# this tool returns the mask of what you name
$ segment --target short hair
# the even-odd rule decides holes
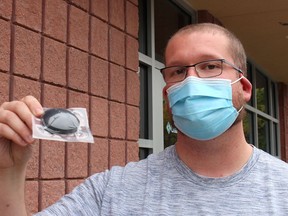
[[[170,39],[167,44],[168,45],[170,40],[175,36],[179,35],[180,34],[186,34],[197,32],[205,32],[213,34],[218,33],[222,34],[227,37],[230,43],[228,45],[231,52],[232,57],[236,66],[240,68],[246,76],[247,66],[247,59],[245,51],[243,46],[241,42],[232,32],[225,28],[219,25],[211,23],[200,23],[198,24],[192,24],[185,26],[177,31]],[[165,52],[166,54],[166,49]]]

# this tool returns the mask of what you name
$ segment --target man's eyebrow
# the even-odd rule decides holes
[[[189,63],[185,62],[186,60],[185,61],[181,60],[178,60],[169,62],[169,64],[170,65],[166,64],[166,68],[168,66],[177,66],[192,65],[195,64],[199,62],[210,60],[220,59],[224,59],[223,58],[222,56],[219,56],[211,54],[204,54],[199,56],[194,60]]]

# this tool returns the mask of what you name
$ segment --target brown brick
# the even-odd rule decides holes
[[[67,106],[66,97],[66,89],[55,86],[44,84],[44,97],[43,106],[47,107],[48,108],[64,108]]]
[[[95,0],[91,1],[91,9],[92,13],[98,17],[100,17],[100,18],[105,20],[108,21],[108,0]]]
[[[40,67],[41,63],[40,52],[40,35],[36,33],[23,28],[18,26],[16,26],[15,39],[15,73],[20,74],[37,79],[39,79],[40,75]]]
[[[126,149],[126,145],[125,141],[115,140],[111,140],[110,143],[110,168],[117,165],[120,166],[124,166],[126,163],[126,153],[125,155]]]
[[[108,59],[108,24],[94,17],[91,17],[91,52],[96,55],[102,58],[107,59]]]
[[[47,38],[45,38],[44,43],[44,58],[43,73],[43,77],[45,81],[64,86],[66,85],[66,48],[65,44],[57,42],[57,41]]]
[[[91,112],[90,116],[91,122],[90,121],[91,126],[91,130],[93,134],[94,135],[103,137],[107,137],[108,135],[108,101],[105,99],[100,98],[96,97],[92,97],[91,104]]]
[[[40,184],[42,194],[41,195],[42,199],[40,204],[41,208],[40,210],[44,209],[51,205],[61,198],[65,193],[65,182],[62,180],[52,180],[50,181],[41,181]]]
[[[59,142],[47,140],[42,140],[41,150],[40,155],[41,153],[41,162],[40,173],[40,177],[46,179],[60,178],[64,178],[64,168],[65,148],[65,143],[63,142]]]
[[[128,106],[127,107],[127,139],[132,140],[133,140],[137,141],[139,138],[139,134],[140,116],[140,112],[138,107]]]
[[[66,42],[67,28],[67,4],[65,1],[61,0],[46,0],[45,3],[46,3],[45,8],[46,12],[45,13],[45,25],[44,32],[52,37],[53,37],[64,42]]]
[[[68,107],[70,108],[75,107],[79,107],[86,108],[87,112],[88,115],[89,113],[89,96],[87,94],[76,92],[71,90],[70,89],[68,93],[69,95],[69,102]]]
[[[2,16],[8,19],[12,18],[11,17],[12,11],[12,2],[14,1],[8,0],[1,0],[0,5],[0,16]]]
[[[114,100],[121,102],[125,102],[125,69],[122,67],[114,64],[110,64],[110,97],[113,101]]]
[[[109,50],[110,60],[115,63],[120,64],[118,65],[124,66],[125,62],[125,40],[124,33],[114,28],[110,28],[109,35],[110,33],[110,40],[109,38],[110,43]]]
[[[78,48],[88,51],[88,44],[89,22],[89,18],[88,14],[81,10],[71,5],[70,12],[69,26],[70,30],[70,39],[69,44],[70,44]]]
[[[109,117],[110,125],[110,136],[113,138],[117,138],[124,139],[126,134],[126,120],[125,105],[120,103],[114,102],[110,102],[110,113]]]
[[[1,104],[9,100],[9,75],[4,73],[0,72],[0,87],[1,85],[0,92],[0,104]]]
[[[126,32],[130,34],[136,38],[138,38],[138,25],[139,21],[138,12],[138,8],[137,6],[133,4],[128,1],[126,3]],[[138,49],[137,50],[138,52]]]
[[[88,144],[86,143],[80,143],[76,142],[78,143],[68,143],[67,146],[67,157],[66,174],[66,178],[83,178],[87,177],[88,173]]]
[[[110,23],[120,29],[124,30],[124,11],[124,0],[112,0],[114,1],[109,1],[109,17]]]
[[[139,106],[140,98],[140,86],[139,75],[133,71],[127,70],[127,82],[126,86],[127,103],[132,105]]]
[[[74,180],[67,180],[66,185],[66,193],[68,193],[73,192],[71,191],[85,180],[81,179],[76,179]]]
[[[71,0],[71,2],[78,6],[87,11],[89,11],[89,0]]]
[[[29,161],[27,165],[26,178],[31,178],[35,179],[39,177],[39,140],[36,140],[34,144],[33,145],[33,149],[32,156]]]
[[[13,84],[14,90],[14,100],[19,100],[28,95],[31,95],[38,99],[40,102],[40,94],[41,90],[40,87],[40,83],[37,82],[32,80],[20,77],[16,77],[15,75],[14,80],[14,86]]]
[[[91,144],[90,159],[90,170],[89,175],[91,175],[95,173],[101,172],[107,169],[108,169],[108,140],[106,139],[99,138],[95,138],[95,143],[93,144]]]
[[[29,209],[29,213],[34,214],[38,212],[38,191],[39,193],[38,181],[26,181],[25,188],[25,202],[27,206],[27,209]]]
[[[128,163],[132,161],[139,161],[139,146],[137,142],[127,142],[127,160],[126,162]]]
[[[7,71],[9,71],[10,61],[10,23],[0,19],[0,39],[1,37],[0,44],[0,48],[1,52],[0,53],[0,70]],[[1,6],[1,2],[0,4]]]
[[[90,82],[91,90],[90,90],[92,94],[106,98],[108,97],[108,62],[104,60],[91,56],[91,77]]]
[[[38,1],[32,0],[24,0],[18,1],[20,0],[16,1],[15,0],[16,5],[15,10],[15,14],[16,22],[38,31],[41,31],[42,16],[42,0],[36,0]]]
[[[81,51],[73,48],[69,48],[69,70],[68,83],[71,88],[83,91],[88,92],[88,54]]]
[[[136,39],[129,36],[126,36],[126,67],[132,69],[130,70],[138,71],[139,62],[138,49],[138,41]]]

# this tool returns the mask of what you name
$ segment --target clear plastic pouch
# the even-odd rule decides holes
[[[70,142],[83,142],[94,143],[94,139],[89,127],[88,118],[87,113],[85,108],[71,108],[67,109],[57,108],[44,108],[44,113],[41,118],[37,118],[33,116],[32,122],[33,124],[33,138],[59,141]]]

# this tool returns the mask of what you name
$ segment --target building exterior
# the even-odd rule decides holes
[[[198,5],[199,1],[165,0],[0,0],[0,103],[10,100],[17,100],[27,95],[33,95],[46,107],[84,107],[88,111],[90,127],[95,139],[95,144],[81,143],[69,143],[41,140],[36,141],[32,158],[29,164],[27,173],[26,196],[28,207],[31,212],[36,212],[50,205],[93,173],[102,171],[116,165],[122,166],[131,161],[136,161],[145,157],[152,152],[156,153],[175,142],[175,137],[166,133],[167,114],[163,108],[162,88],[164,84],[159,70],[163,66],[163,50],[168,39],[174,31],[188,23],[211,22],[226,26],[222,19],[214,15],[210,5]],[[248,114],[244,124],[247,141],[288,162],[288,127],[287,123],[288,101],[288,74],[285,81],[273,76],[274,72],[258,62],[252,51],[248,53],[248,76],[254,86],[252,100],[246,107]]]

